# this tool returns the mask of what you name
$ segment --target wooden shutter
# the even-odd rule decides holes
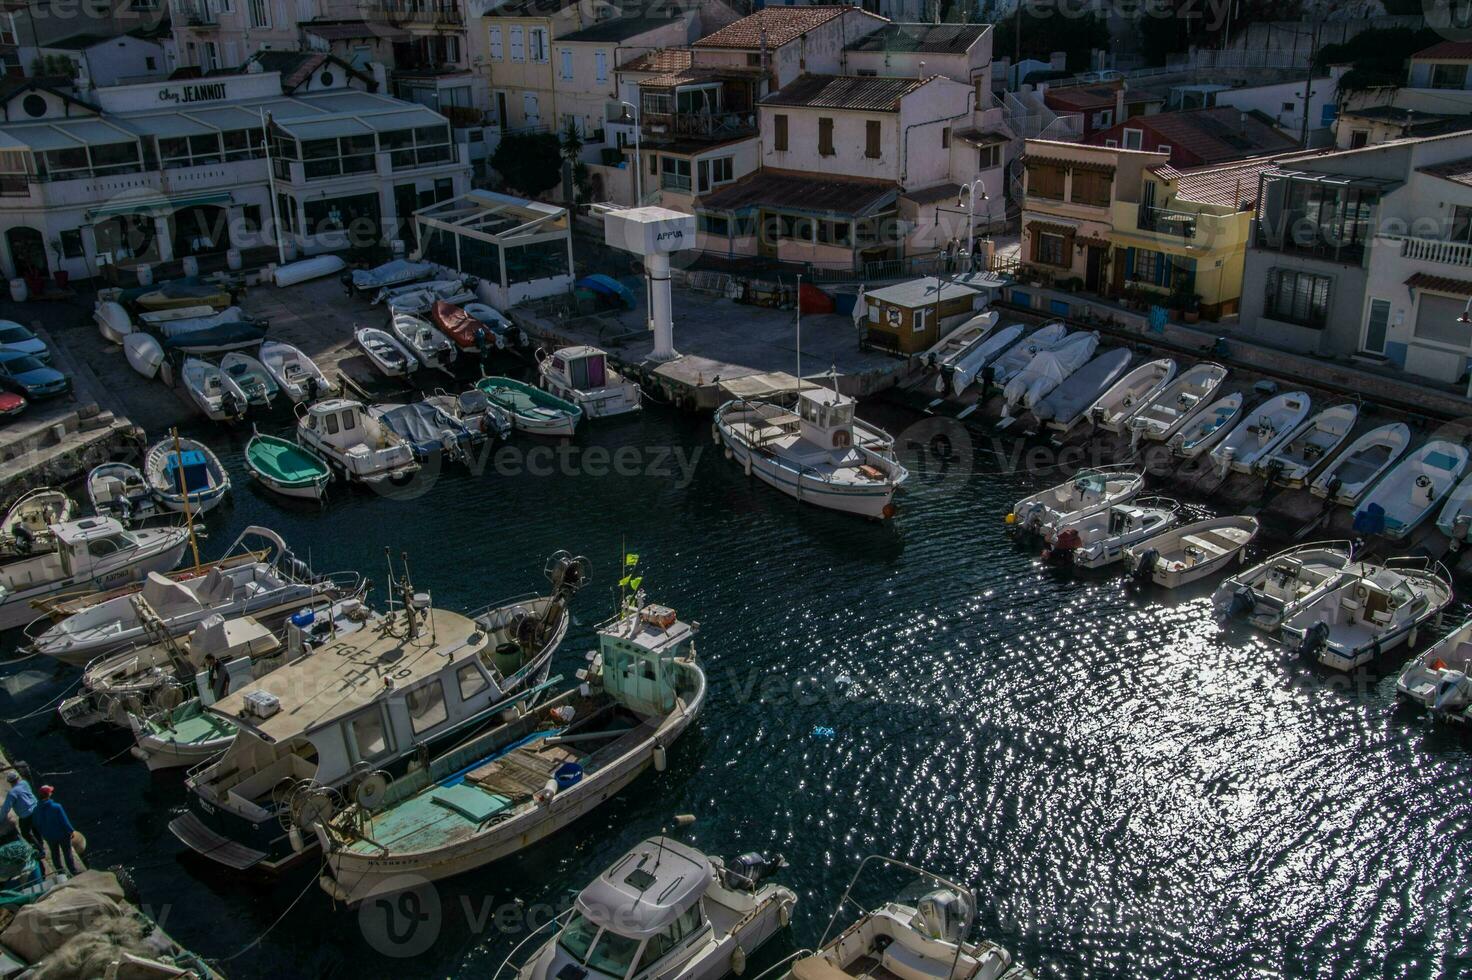
[[[777,151],[786,151],[788,147],[788,117],[784,114],[776,114],[774,118],[774,133],[773,148]]]
[[[833,141],[833,119],[829,117],[819,117],[819,144],[818,148],[820,156],[835,156]]]
[[[881,155],[881,129],[879,121],[871,120],[866,122],[866,157],[877,160]]]

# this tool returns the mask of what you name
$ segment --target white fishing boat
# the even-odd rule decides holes
[[[989,334],[999,322],[999,312],[987,311],[962,321],[947,332],[931,347],[911,355],[914,359],[933,369],[939,369],[953,366],[955,359],[966,349]]]
[[[536,354],[541,387],[555,396],[578,405],[587,418],[609,417],[640,410],[641,390],[638,384],[628,380],[607,363],[607,353],[591,345],[559,348],[551,356],[539,349]]]
[[[1003,387],[1003,418],[1009,417],[1019,411],[1030,411],[1037,402],[1063,383],[1068,377],[1088,363],[1098,346],[1099,336],[1095,331],[1073,333],[1052,349],[1040,352]]]
[[[1408,662],[1397,679],[1396,694],[1398,700],[1429,712],[1433,718],[1453,721],[1464,724],[1472,723],[1472,663],[1472,617],[1457,629]]]
[[[185,510],[187,490],[188,507],[196,518],[217,505],[230,490],[230,480],[227,472],[214,452],[202,443],[192,439],[171,437],[160,441],[149,448],[141,470],[156,499],[166,508],[177,513]]]
[[[1202,520],[1169,529],[1126,548],[1124,558],[1128,571],[1137,579],[1151,581],[1158,586],[1170,589],[1190,584],[1224,569],[1230,564],[1243,560],[1244,550],[1259,530],[1259,522],[1253,517],[1229,516]]]
[[[398,435],[372,417],[360,402],[339,398],[332,398],[306,406],[298,406],[297,438],[299,442],[325,459],[350,481],[371,484],[412,475],[420,468],[411,446]]]
[[[1364,534],[1378,534],[1393,539],[1404,539],[1433,512],[1451,492],[1468,468],[1469,454],[1465,446],[1443,439],[1433,439],[1407,456],[1387,472],[1363,497],[1355,515],[1355,531]]]
[[[1211,598],[1217,616],[1228,619],[1244,619],[1255,627],[1269,633],[1276,632],[1283,621],[1333,587],[1352,562],[1352,545],[1345,540],[1300,545],[1278,553],[1258,564],[1224,580]]]
[[[1347,402],[1321,411],[1305,421],[1273,452],[1261,458],[1255,467],[1277,485],[1295,489],[1308,485],[1310,475],[1320,466],[1332,458],[1339,448],[1346,441],[1358,418],[1358,406]]]
[[[1447,497],[1437,519],[1437,527],[1449,540],[1453,551],[1459,550],[1465,545],[1472,523],[1472,473],[1461,480]]]
[[[121,341],[125,358],[132,369],[141,376],[150,379],[156,377],[165,358],[162,346],[158,340],[150,334],[138,332],[123,337]]]
[[[445,289],[431,289],[421,288],[392,297],[386,303],[389,314],[394,317],[407,315],[417,317],[424,317],[430,314],[436,305],[441,302],[457,306],[477,299],[477,294],[473,289],[460,287]]]
[[[89,472],[86,483],[88,497],[94,511],[97,515],[115,518],[125,525],[149,519],[164,512],[139,469],[129,463],[113,462],[99,465]]]
[[[1411,432],[1407,424],[1398,422],[1378,427],[1361,435],[1329,462],[1309,486],[1313,495],[1347,507],[1354,507],[1368,490],[1401,456],[1411,445]]]
[[[1062,322],[1052,322],[1028,334],[1023,340],[1006,350],[989,365],[991,378],[994,383],[1004,386],[1030,363],[1036,355],[1043,351],[1051,350],[1063,343],[1068,334],[1067,328]]]
[[[1212,401],[1229,372],[1226,368],[1214,363],[1204,362],[1194,365],[1160,388],[1123,423],[1131,434],[1132,443],[1137,444],[1142,440],[1166,442],[1185,425],[1190,416]]]
[[[257,560],[231,564],[217,563],[204,576],[188,579],[173,578],[154,572],[148,573],[142,589],[104,599],[55,622],[41,621],[28,630],[27,650],[79,667],[100,656],[147,641],[159,641],[163,635],[181,636],[213,614],[231,618],[249,615],[271,626],[291,612],[325,599],[331,601],[358,595],[363,581],[355,572],[319,576],[289,550],[275,531],[251,525],[233,543],[225,557],[252,551],[251,544],[264,544]]]
[[[1423,559],[1405,558],[1376,563],[1358,562],[1351,565],[1333,586],[1281,622],[1281,642],[1333,669],[1347,671],[1365,665],[1405,643],[1414,644],[1420,628],[1438,617],[1454,596],[1446,569]]]
[[[1087,414],[1098,428],[1117,433],[1125,431],[1128,421],[1174,379],[1176,372],[1176,361],[1166,358],[1149,361],[1131,370],[1103,392],[1087,410]]]
[[[713,434],[718,444],[724,443],[728,458],[734,459],[745,472],[795,499],[835,510],[876,519],[888,519],[896,513],[892,499],[909,475],[892,454],[893,441],[887,434],[855,419],[855,400],[828,388],[815,387],[802,390],[794,410],[772,402],[735,399],[722,404],[715,412]]]
[[[457,353],[455,343],[424,319],[410,314],[397,314],[392,317],[391,324],[392,333],[399,342],[423,367],[450,371]]]
[[[315,362],[298,348],[284,342],[271,340],[263,342],[259,351],[259,361],[282,392],[294,403],[310,402],[334,393],[335,389]]]
[[[1183,428],[1176,432],[1166,444],[1175,456],[1194,459],[1210,452],[1233,428],[1242,418],[1245,396],[1240,392],[1233,392],[1217,400],[1191,417]]]
[[[98,326],[99,332],[104,339],[115,344],[122,344],[125,337],[134,332],[134,326],[127,312],[120,303],[110,300],[99,300],[94,307],[93,318]]]
[[[995,360],[1015,345],[1025,332],[1025,328],[1020,324],[1010,324],[998,328],[963,351],[949,370],[949,385],[953,393],[958,396],[971,386]],[[947,383],[946,374],[943,370],[937,381],[937,390],[943,393]]]
[[[39,488],[22,495],[6,512],[0,526],[0,555],[28,555],[56,547],[51,531],[54,526],[72,521],[76,515],[76,504],[66,492],[55,488]]]
[[[218,366],[199,358],[189,357],[184,360],[180,370],[180,380],[190,398],[206,417],[215,421],[234,421],[244,417],[249,405],[249,398],[233,378],[221,370]]]
[[[267,408],[280,391],[279,386],[270,373],[258,359],[241,351],[232,351],[221,357],[220,370],[233,381],[245,395],[252,407]]]
[[[1077,567],[1091,570],[1105,567],[1123,560],[1125,548],[1160,532],[1177,522],[1181,504],[1168,498],[1150,497],[1117,504],[1056,528],[1043,552],[1043,559],[1050,562],[1069,563]]]
[[[559,551],[547,563],[551,594],[511,599],[469,617],[436,607],[404,577],[389,591],[403,600],[349,637],[323,644],[314,655],[286,665],[208,707],[208,711],[237,725],[239,733],[221,758],[189,774],[189,810],[168,825],[176,837],[202,857],[235,870],[277,871],[317,848],[312,824],[329,819],[346,804],[383,802],[387,781],[377,773],[425,772],[467,738],[518,704],[530,705],[554,683],[547,680],[548,667],[569,626],[568,601],[586,581],[587,561]],[[461,817],[437,804],[430,812],[458,823]]]
[[[491,980],[553,980],[571,971],[603,980],[654,980],[665,977],[687,980],[719,980],[731,972],[742,973],[749,958],[789,922],[798,897],[791,889],[766,880],[786,865],[783,856],[749,852],[726,862],[669,837],[655,837],[638,844],[581,891],[572,908],[531,933],[511,951]],[[549,928],[554,931],[544,941],[537,938]],[[525,961],[520,960],[533,941]]]
[[[354,334],[356,342],[377,370],[386,377],[400,377],[414,371],[418,366],[418,362],[389,331],[373,327],[359,327]]]
[[[1034,417],[1049,428],[1061,432],[1067,432],[1088,417],[1091,406],[1095,404],[1101,395],[1115,385],[1129,370],[1133,355],[1129,349],[1121,347],[1100,352],[1088,363],[1067,378],[1052,391],[1030,407]]]
[[[1230,471],[1251,473],[1259,462],[1265,459],[1287,440],[1308,417],[1312,402],[1305,392],[1295,391],[1279,394],[1245,412],[1243,418],[1211,451],[1210,456],[1218,471],[1224,475]]]
[[[1144,474],[1123,466],[1110,466],[1082,470],[1065,482],[1018,501],[1005,518],[1007,525],[1019,531],[1038,533],[1046,538],[1058,528],[1135,497],[1144,488]]]
[[[64,593],[116,587],[140,580],[151,573],[174,568],[188,546],[188,530],[177,526],[129,531],[115,519],[96,516],[53,526],[49,531],[56,545],[50,551],[0,560],[0,631],[24,625],[37,616],[32,604]]]

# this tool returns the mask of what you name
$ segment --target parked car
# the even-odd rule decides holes
[[[33,355],[18,350],[0,349],[0,388],[22,395],[30,400],[63,394],[70,389],[70,379],[59,371],[48,366]]]
[[[26,408],[28,403],[24,397],[9,391],[0,391],[0,419],[7,419],[21,414]]]
[[[44,363],[50,363],[51,354],[45,343],[28,328],[19,323],[9,320],[0,320],[0,349],[17,350],[32,355]]]

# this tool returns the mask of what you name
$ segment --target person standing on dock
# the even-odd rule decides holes
[[[3,802],[0,806],[0,821],[6,820],[11,812],[15,813],[21,835],[36,847],[38,852],[45,853],[42,839],[35,826],[34,815],[37,804],[36,796],[28,781],[22,778],[18,771],[12,770],[6,776],[9,787]]]
[[[46,784],[38,790],[39,801],[34,812],[35,824],[49,849],[54,869],[59,872],[64,867],[71,876],[78,875],[72,844],[74,829],[63,807],[53,798],[54,788]]]

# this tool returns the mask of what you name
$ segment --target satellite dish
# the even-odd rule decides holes
[[[389,785],[389,779],[387,774],[381,771],[375,771],[364,777],[358,784],[355,790],[354,797],[357,803],[363,810],[371,812],[378,810],[385,802]]]

